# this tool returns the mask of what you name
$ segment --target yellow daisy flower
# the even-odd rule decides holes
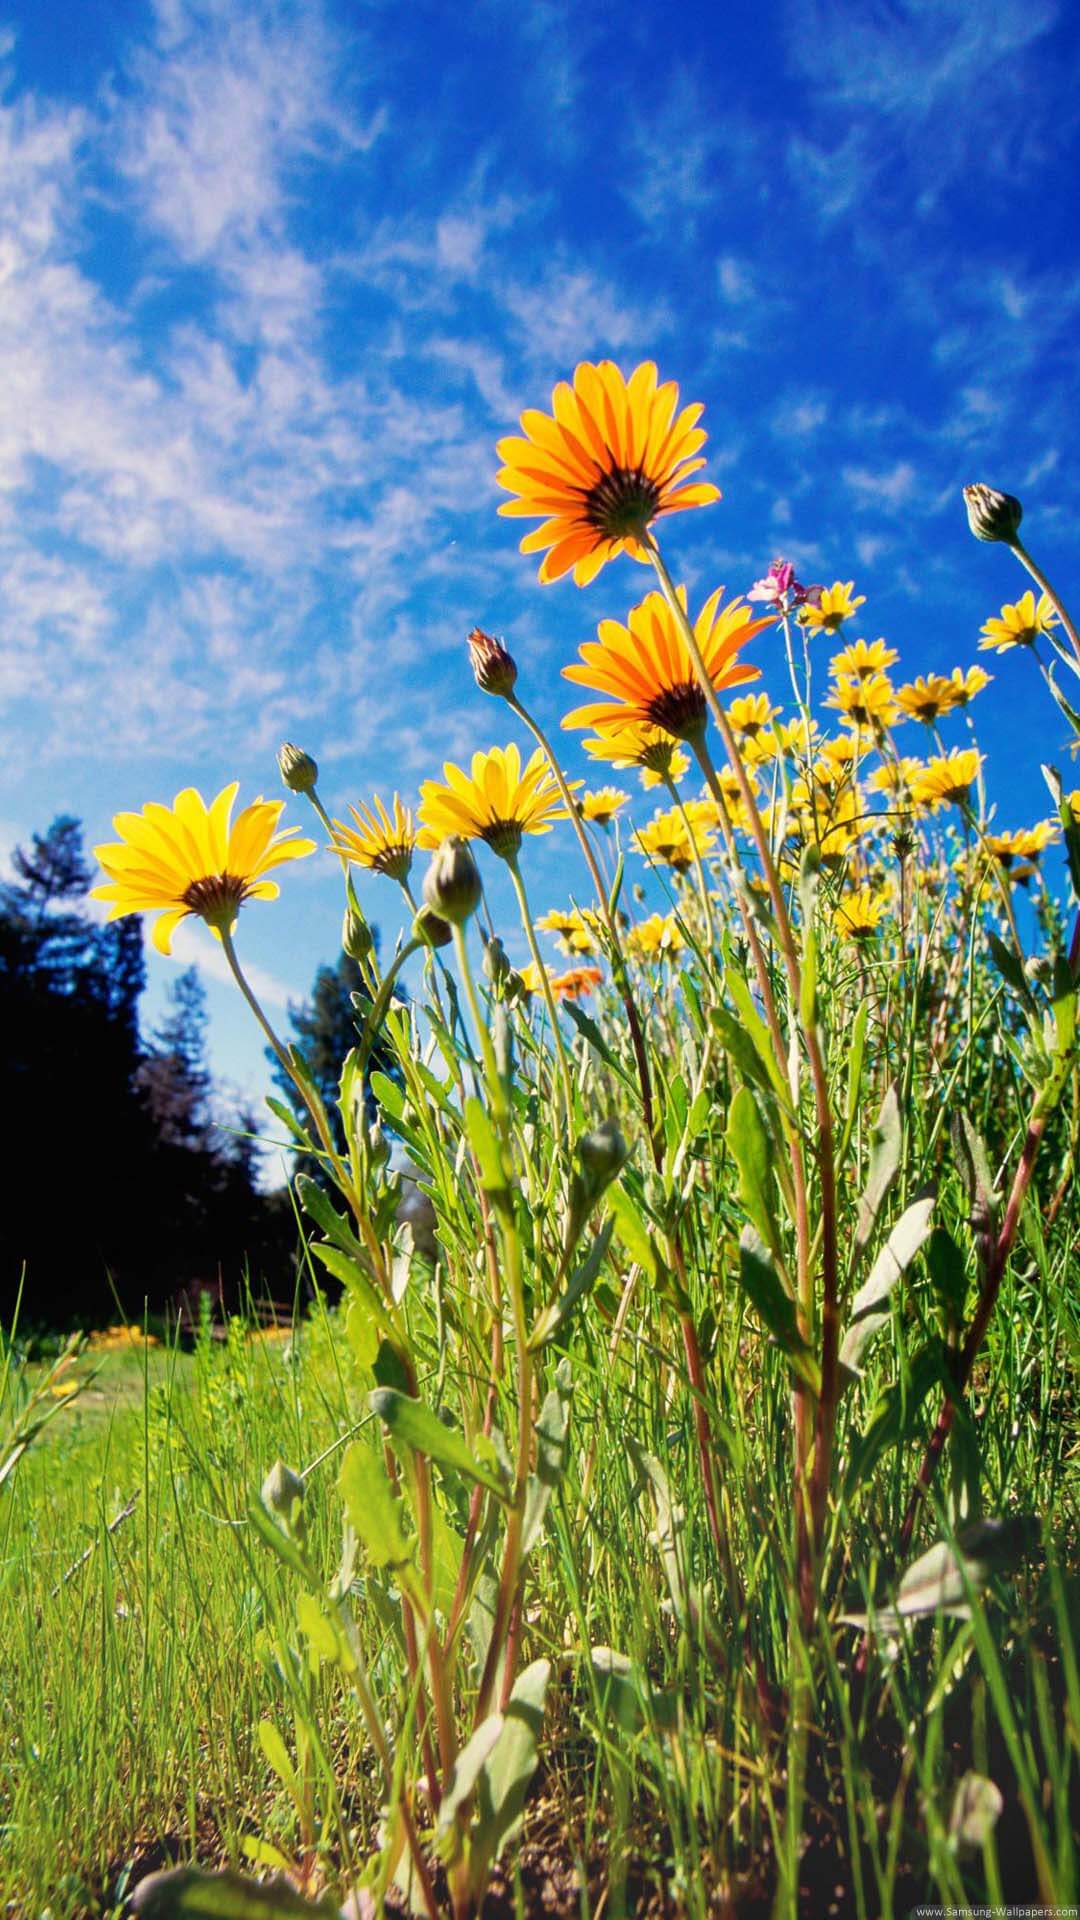
[[[898,689],[895,696],[897,704],[905,714],[927,725],[931,725],[954,709],[957,703],[957,689],[954,680],[938,674],[918,676],[916,680]]]
[[[627,935],[626,946],[632,957],[642,960],[659,960],[672,956],[685,949],[686,942],[676,920],[672,914],[662,915],[657,912],[635,925]]]
[[[770,726],[743,743],[743,755],[748,765],[790,757],[805,758],[818,733],[817,722],[811,719],[808,731],[806,722],[801,718],[774,727]]]
[[[1058,616],[1048,595],[1041,594],[1037,604],[1032,590],[1027,590],[1017,603],[1003,605],[999,616],[989,618],[980,631],[984,637],[979,642],[980,650],[1006,651],[1014,647],[1032,645],[1040,636],[1050,634],[1054,626],[1059,625]]]
[[[1057,823],[1048,820],[1039,823],[1033,828],[1008,831],[986,835],[985,847],[1006,870],[1010,869],[1016,861],[1036,862],[1045,848],[1056,841],[1058,834]]]
[[[747,742],[754,742],[781,711],[779,707],[772,704],[767,694],[762,693],[734,699],[726,709],[728,721],[737,738]]]
[[[577,908],[565,911],[551,910],[535,922],[536,929],[555,934],[559,950],[569,955],[596,953],[598,944],[595,935],[591,929],[585,916]]]
[[[709,504],[721,498],[719,489],[706,481],[686,482],[706,464],[699,454],[707,436],[697,424],[704,408],[697,404],[678,410],[678,385],[672,381],[658,386],[655,363],[642,362],[627,381],[614,362],[580,363],[571,385],[561,381],[552,395],[553,416],[531,409],[521,415],[522,436],[501,440],[497,448],[504,463],[497,476],[498,484],[515,497],[498,508],[502,515],[541,519],[543,523],[521,541],[521,552],[545,551],[538,578],[551,582],[571,570],[579,587],[593,579],[605,562],[624,551],[644,562],[643,537],[656,518],[684,509]]]
[[[423,826],[416,843],[423,848],[437,848],[448,835],[483,840],[504,860],[516,857],[523,834],[542,834],[567,815],[543,750],[537,748],[523,769],[517,744],[473,754],[469,775],[452,763],[444,763],[445,785],[430,779],[422,783],[418,816]]]
[[[923,770],[923,763],[915,758],[903,757],[897,761],[887,760],[868,777],[867,784],[870,789],[893,797],[910,796],[915,777]]]
[[[832,587],[821,589],[815,602],[808,600],[798,613],[798,621],[812,631],[833,633],[865,603],[865,595],[853,596],[854,581],[843,583],[837,580]]]
[[[965,670],[958,667],[953,669],[950,677],[955,690],[955,706],[964,707],[991,682],[992,677],[978,666],[973,666]]]
[[[363,805],[348,807],[356,826],[352,828],[334,818],[331,850],[349,861],[398,881],[407,879],[417,838],[411,811],[402,806],[399,795],[395,791],[390,815],[378,795],[374,796],[370,808]]]
[[[607,826],[629,801],[630,797],[625,791],[610,786],[584,792],[578,804],[580,814],[585,821],[601,826]]]
[[[562,720],[564,728],[620,729],[630,722],[648,722],[679,738],[692,739],[703,733],[708,709],[683,634],[663,594],[654,590],[629,613],[627,627],[611,619],[599,623],[597,642],[585,642],[579,649],[581,663],[563,669],[563,677],[609,697],[575,709]],[[721,608],[722,587],[709,597],[694,623],[694,634],[712,684],[719,691],[760,678],[759,669],[739,661],[740,651],[755,634],[772,624],[768,618],[755,620],[749,608],[738,600]],[[679,599],[686,608],[685,588],[678,588]]]
[[[584,740],[583,748],[590,757],[608,762],[618,770],[637,768],[647,789],[670,780],[676,784],[690,767],[689,757],[664,729],[646,723],[633,722],[618,728],[605,729],[603,734]]]
[[[110,920],[136,912],[161,910],[151,937],[158,951],[168,956],[175,927],[191,914],[202,918],[218,938],[233,929],[240,906],[249,899],[276,899],[280,888],[264,876],[278,866],[316,851],[315,841],[294,838],[297,828],[276,831],[285,802],[256,799],[229,825],[239,783],[227,785],[208,808],[199,791],[189,787],[176,796],[172,808],[149,802],[140,813],[119,813],[112,822],[120,840],[93,849],[110,883],[92,889],[92,897],[108,903]]]
[[[930,806],[965,801],[977,778],[982,758],[976,749],[962,749],[930,761],[913,777],[912,794],[917,803]]]
[[[876,732],[895,723],[899,716],[892,684],[884,673],[874,673],[862,678],[839,678],[824,704],[839,711],[847,723],[857,728],[867,728]]]
[[[883,672],[899,660],[899,653],[880,637],[869,644],[865,639],[858,639],[848,645],[830,660],[830,674],[834,677],[849,677],[862,678],[868,675]]]
[[[887,898],[882,894],[864,886],[842,897],[835,909],[833,917],[834,930],[844,939],[859,942],[870,938],[875,934],[888,906]]]
[[[827,788],[838,787],[851,777],[857,762],[862,758],[857,737],[851,733],[822,741],[819,758],[814,763],[813,773],[819,784]]]
[[[702,823],[695,822],[691,815],[689,827],[680,809],[672,808],[664,812],[660,812],[643,828],[636,830],[634,837],[638,850],[650,861],[670,866],[677,872],[684,872],[693,864],[695,849],[702,855],[710,851],[715,843],[715,835]]]

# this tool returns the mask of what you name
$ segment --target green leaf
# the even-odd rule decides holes
[[[528,1342],[530,1350],[537,1351],[554,1338],[566,1325],[577,1306],[592,1289],[609,1247],[614,1227],[614,1219],[609,1216],[593,1240],[585,1259],[574,1270],[564,1292],[544,1309],[537,1319]]]
[[[266,1096],[265,1103],[272,1113],[283,1123],[298,1142],[306,1148],[313,1151],[313,1144],[308,1133],[292,1111],[285,1103],[272,1096]]]
[[[763,1083],[771,1086],[785,1110],[790,1111],[790,1090],[780,1063],[777,1059],[768,1027],[753,999],[750,988],[743,974],[735,966],[725,968],[724,985],[737,1011],[741,1028],[750,1040],[759,1065],[759,1078],[763,1074]]]
[[[398,1335],[391,1317],[376,1287],[356,1259],[338,1247],[324,1242],[313,1242],[311,1250],[327,1269],[340,1280],[352,1296],[362,1302],[365,1311],[384,1336],[392,1343],[397,1344]]]
[[[953,1236],[941,1225],[934,1227],[925,1249],[925,1257],[928,1271],[935,1290],[953,1318],[958,1321],[963,1313],[966,1299],[968,1282],[965,1259]]]
[[[811,1387],[815,1393],[820,1393],[820,1370],[817,1362],[798,1330],[795,1302],[785,1288],[776,1270],[768,1247],[752,1226],[747,1226],[740,1237],[739,1280],[764,1325],[786,1354],[793,1368]]]
[[[1063,1059],[1071,1055],[1075,1043],[1077,1020],[1077,990],[1068,961],[1064,955],[1058,955],[1055,962],[1052,989],[1052,1000],[1055,1028],[1055,1054]]]
[[[997,1198],[985,1146],[979,1133],[966,1113],[962,1110],[953,1113],[951,1128],[952,1140],[958,1168],[969,1203],[969,1219],[973,1230],[984,1235],[991,1231],[997,1210]]]
[[[776,1256],[779,1251],[779,1238],[773,1211],[773,1177],[774,1143],[762,1119],[757,1101],[749,1088],[744,1086],[737,1090],[731,1103],[725,1137],[726,1143],[739,1171],[739,1196],[746,1213],[762,1238]]]
[[[633,1084],[625,1069],[604,1038],[596,1022],[573,1001],[563,1001],[562,1009],[593,1049],[616,1076],[627,1086],[633,1088]]]
[[[801,859],[798,886],[803,932],[802,974],[800,998],[800,1015],[805,1028],[816,1026],[818,1022],[818,999],[817,995],[818,949],[816,929],[816,908],[820,877],[820,853],[816,846],[810,845],[805,848]]]
[[[527,1790],[536,1768],[543,1721],[545,1696],[551,1669],[549,1660],[537,1659],[518,1676],[501,1717],[503,1723],[497,1739],[483,1765],[477,1783],[477,1812],[471,1849],[470,1872],[474,1892],[479,1898],[486,1886],[490,1868],[520,1825]]]
[[[406,1099],[404,1088],[392,1080],[380,1070],[374,1070],[370,1077],[371,1090],[379,1106],[390,1118],[393,1123],[402,1120]]]
[[[321,1230],[328,1240],[350,1256],[362,1267],[368,1267],[367,1255],[346,1218],[336,1210],[323,1187],[306,1175],[299,1174],[296,1181],[297,1192],[303,1209]]]
[[[281,1527],[261,1504],[253,1503],[248,1508],[248,1520],[265,1544],[271,1548],[290,1570],[307,1584],[311,1578],[309,1567],[297,1544],[285,1534]]]
[[[855,1295],[851,1305],[852,1321],[843,1340],[839,1357],[841,1367],[853,1376],[859,1375],[861,1358],[869,1342],[890,1317],[888,1311],[878,1311],[931,1233],[930,1216],[935,1201],[931,1194],[917,1201],[901,1216],[875,1260],[868,1279]]]
[[[678,1694],[672,1689],[662,1691],[654,1687],[646,1672],[621,1653],[604,1646],[593,1646],[589,1655],[602,1707],[626,1733],[638,1733],[646,1725],[666,1731],[674,1731],[679,1723],[680,1703]]]
[[[897,1176],[902,1152],[902,1124],[897,1086],[894,1080],[887,1089],[877,1121],[871,1135],[870,1160],[867,1182],[860,1198],[854,1240],[856,1248],[863,1248],[870,1238],[881,1206]]]
[[[302,1804],[302,1798],[295,1770],[289,1757],[282,1735],[271,1720],[265,1718],[259,1721],[257,1730],[260,1747],[271,1768],[285,1787],[299,1809]]]
[[[482,1186],[496,1204],[504,1208],[509,1207],[513,1172],[508,1166],[495,1128],[485,1108],[475,1096],[467,1096],[464,1105],[464,1122],[469,1141],[477,1160]]]
[[[993,1575],[1016,1563],[1029,1551],[1038,1526],[1026,1515],[1007,1520],[989,1519],[975,1523],[951,1541],[941,1540],[926,1552],[902,1575],[892,1607],[874,1608],[870,1614],[842,1615],[846,1624],[870,1626],[885,1634],[895,1634],[902,1620],[942,1612],[966,1619],[971,1617],[971,1599],[980,1596]]]
[[[620,1242],[633,1261],[640,1266],[654,1282],[659,1282],[661,1262],[651,1234],[636,1204],[624,1184],[620,1182],[610,1187],[605,1198],[614,1223],[614,1230]]]
[[[349,1301],[345,1316],[346,1341],[354,1358],[361,1367],[369,1368],[374,1365],[378,1352],[380,1341],[379,1325],[365,1301],[357,1294]]]
[[[560,1482],[566,1466],[570,1408],[573,1389],[569,1363],[563,1359],[557,1371],[555,1384],[545,1397],[536,1426],[537,1465],[527,1484],[521,1543],[522,1558],[527,1555],[541,1532],[552,1495]]]
[[[337,1903],[332,1900],[314,1902],[306,1900],[284,1882],[258,1883],[230,1870],[212,1874],[193,1867],[182,1867],[153,1874],[142,1881],[131,1896],[131,1907],[140,1920],[304,1920],[304,1916],[338,1914]]]
[[[393,1438],[424,1454],[450,1470],[461,1473],[484,1487],[505,1503],[508,1497],[507,1489],[492,1469],[478,1460],[459,1433],[443,1424],[434,1412],[421,1401],[388,1387],[379,1387],[369,1395],[369,1405],[387,1427]]]
[[[1026,1003],[1032,997],[1022,961],[992,929],[987,929],[986,936],[992,959],[1002,977]]]
[[[402,1503],[394,1494],[387,1477],[385,1465],[374,1448],[358,1440],[346,1450],[337,1483],[349,1519],[373,1566],[397,1568],[407,1565],[412,1558],[412,1547],[402,1528]]]

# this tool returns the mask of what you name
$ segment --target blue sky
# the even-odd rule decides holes
[[[1012,557],[967,535],[958,488],[978,477],[1022,494],[1031,544],[1067,596],[1080,561],[1076,473],[1078,24],[1066,0],[777,0],[700,11],[582,7],[565,0],[398,6],[251,0],[32,0],[0,10],[0,704],[0,844],[7,847],[63,809],[83,816],[91,840],[107,836],[111,812],[239,776],[245,794],[277,791],[274,749],[288,735],[318,756],[328,805],[415,785],[443,761],[510,738],[500,709],[473,689],[461,641],[474,623],[509,636],[527,696],[553,724],[570,702],[557,673],[604,615],[622,617],[649,582],[628,560],[605,569],[591,588],[538,587],[512,522],[497,517],[494,442],[583,358],[652,359],[706,407],[710,468],[724,503],[670,522],[668,560],[698,598],[721,582],[740,592],[781,552],[807,581],[854,577],[868,601],[857,631],[898,644],[908,674],[974,661],[979,624],[1025,586]],[[976,713],[1003,826],[1046,813],[1038,759],[1065,759],[1057,717],[1025,657],[1006,655]],[[276,1017],[336,949],[341,900],[330,860],[288,871],[283,903],[244,914],[239,942]],[[186,929],[177,950],[207,969],[216,1067],[250,1089],[262,1084],[261,1054],[203,928]],[[566,850],[549,841],[529,850],[537,907],[566,901]],[[398,926],[393,888],[372,880],[362,897],[391,940]],[[152,1009],[171,973],[152,959]]]

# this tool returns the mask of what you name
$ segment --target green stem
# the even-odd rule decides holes
[[[1009,543],[1017,557],[1041,590],[1051,601],[1067,633],[1079,666],[1080,664],[1080,634],[1055,590],[1042,570],[1032,558],[1019,538],[1015,534]]]
[[[558,1019],[557,1009],[549,977],[537,944],[526,892],[517,857],[506,856],[506,864],[509,870],[517,899],[524,930],[550,1020],[559,1069],[567,1128],[571,1127],[573,1119],[573,1095],[569,1063]]]

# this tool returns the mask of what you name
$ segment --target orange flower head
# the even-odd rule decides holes
[[[563,677],[609,697],[578,708],[563,718],[564,728],[594,726],[602,731],[623,729],[628,723],[647,723],[681,739],[693,740],[703,734],[707,713],[706,702],[683,633],[663,594],[653,590],[629,615],[627,625],[608,619],[599,624],[597,642],[585,642],[579,650],[581,662],[563,669]],[[712,593],[694,622],[693,631],[713,687],[719,692],[760,678],[760,670],[739,660],[740,651],[754,635],[771,624],[769,618],[754,620],[748,607],[738,599],[722,608],[722,588]],[[686,609],[685,588],[678,588],[679,600]]]
[[[552,396],[553,414],[528,409],[521,417],[522,434],[499,441],[498,450],[504,463],[496,479],[513,497],[498,508],[502,515],[539,519],[543,522],[520,542],[522,552],[545,552],[538,576],[546,584],[571,571],[577,585],[587,585],[607,561],[623,551],[644,562],[647,530],[660,516],[719,500],[720,490],[706,481],[687,482],[706,464],[699,454],[707,436],[698,425],[703,409],[700,403],[680,409],[677,383],[658,384],[656,364],[642,362],[628,380],[612,361],[579,364],[571,385],[560,381]]]

